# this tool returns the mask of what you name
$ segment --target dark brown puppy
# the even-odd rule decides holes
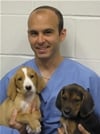
[[[95,115],[93,110],[94,106],[94,103],[92,98],[89,92],[87,91],[81,86],[77,84],[70,84],[70,85],[63,87],[60,92],[59,92],[57,97],[56,104],[57,107],[61,112],[62,113],[61,122],[64,128],[65,132],[65,134],[81,134],[78,129],[78,123],[80,123],[92,134],[100,134],[100,123],[98,119]]]

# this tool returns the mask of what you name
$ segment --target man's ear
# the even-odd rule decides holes
[[[60,41],[64,41],[65,38],[67,34],[67,29],[62,29],[62,31],[60,33]]]

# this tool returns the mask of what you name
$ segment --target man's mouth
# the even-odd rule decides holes
[[[51,47],[48,45],[46,46],[36,46],[36,50],[37,49],[39,53],[44,54],[42,53],[46,53],[47,49]]]
[[[49,46],[36,46],[36,49],[43,50],[49,48],[51,46],[47,45]]]

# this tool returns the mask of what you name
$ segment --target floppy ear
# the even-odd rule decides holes
[[[39,93],[44,89],[46,85],[42,77],[40,77],[36,72],[37,81],[36,85],[37,91],[37,93]]]
[[[57,96],[56,101],[56,106],[61,112],[62,107],[61,104],[61,100],[62,94],[64,90],[64,88],[60,90]]]
[[[16,78],[12,77],[9,82],[7,94],[8,96],[11,100],[14,100],[17,94],[16,86],[15,82],[15,79]]]
[[[93,112],[94,104],[92,97],[88,91],[84,91],[83,98],[80,110],[80,115],[81,117],[85,117],[92,113]]]

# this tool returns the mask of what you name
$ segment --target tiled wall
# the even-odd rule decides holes
[[[50,5],[60,9],[63,14],[65,23],[65,28],[67,28],[68,34],[66,39],[61,45],[61,51],[62,55],[63,55],[76,60],[85,65],[89,67],[95,71],[100,75],[100,1],[82,1],[80,0],[76,1],[52,0],[43,1],[35,0],[2,0],[1,3],[1,10],[0,14],[1,20],[1,31],[0,54],[0,77],[1,77],[11,69],[15,66],[19,64],[28,59],[33,57],[33,53],[30,47],[27,37],[27,19],[30,12],[36,7],[42,5]]]

